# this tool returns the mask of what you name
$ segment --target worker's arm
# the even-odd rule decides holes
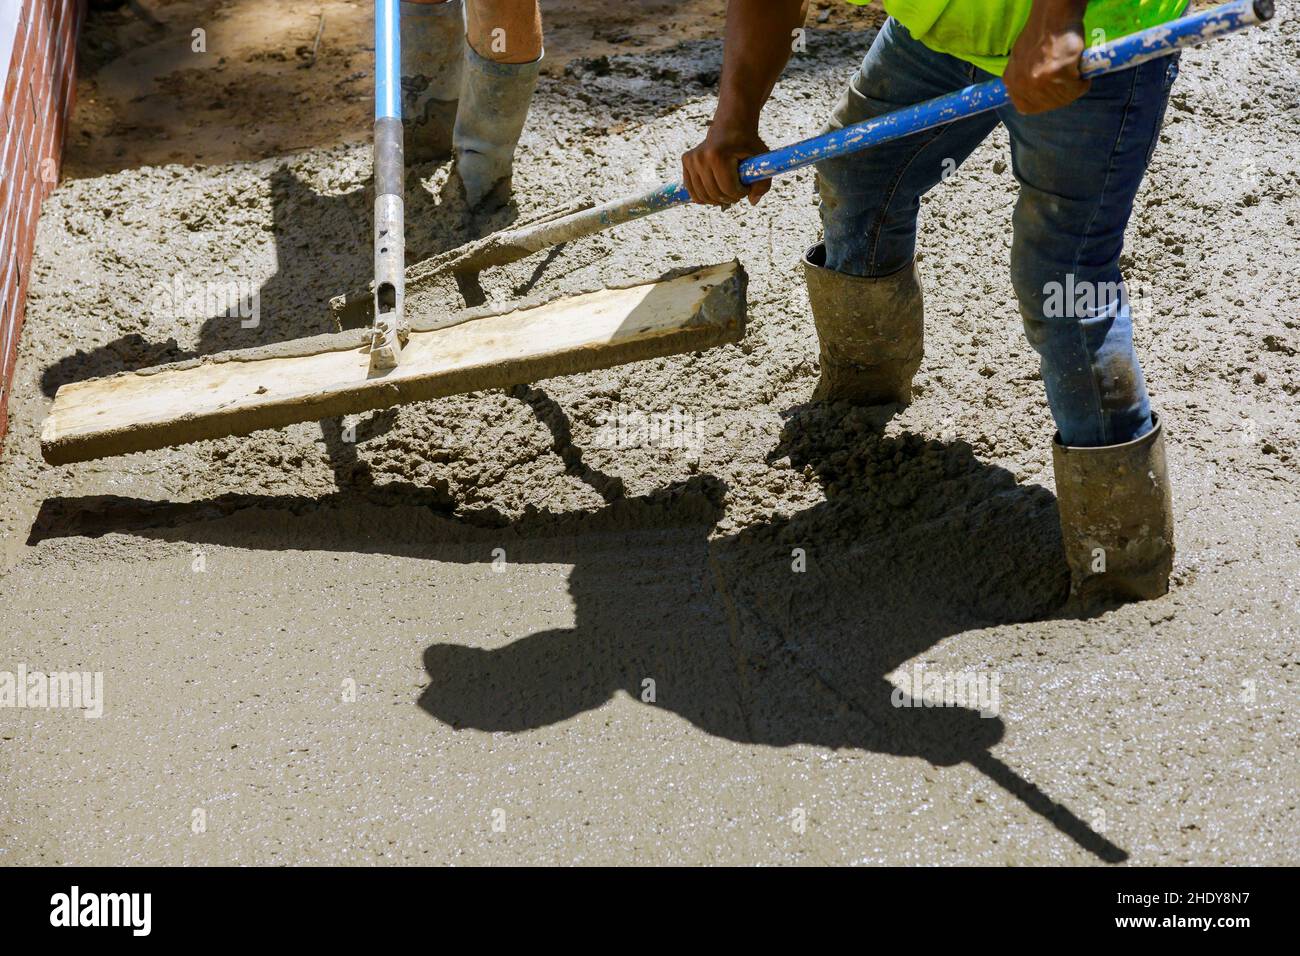
[[[1033,0],[1031,12],[1011,51],[1003,78],[1013,105],[1022,114],[1040,113],[1066,105],[1086,93],[1091,83],[1080,76],[1080,56],[1085,48],[1083,18],[1089,0]]]
[[[718,104],[705,141],[682,156],[683,182],[695,203],[722,205],[747,197],[755,204],[771,185],[765,180],[746,187],[739,182],[738,164],[746,158],[769,150],[758,135],[759,116],[792,52],[793,31],[804,24],[808,0],[729,0]]]

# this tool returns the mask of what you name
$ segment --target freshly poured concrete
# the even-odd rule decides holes
[[[1126,267],[1140,307],[1136,339],[1166,428],[1180,552],[1170,596],[1081,620],[1056,615],[1066,584],[1050,471],[1051,425],[1032,353],[1022,339],[1007,270],[1014,182],[998,135],[925,202],[921,247],[928,288],[927,352],[914,405],[886,422],[879,412],[810,406],[817,352],[796,262],[818,231],[808,175],[781,181],[757,209],[675,211],[437,291],[449,308],[582,289],[738,255],[749,273],[749,332],[741,345],[348,419],[58,469],[40,462],[37,429],[54,387],[69,380],[328,331],[327,299],[363,279],[369,264],[366,148],[344,147],[236,167],[138,169],[65,184],[46,204],[4,458],[5,669],[103,670],[105,716],[0,708],[0,862],[541,862],[1276,863],[1297,861],[1296,638],[1300,623],[1300,370],[1296,132],[1297,26],[1284,20],[1261,34],[1186,55],[1165,133],[1130,231]],[[712,111],[704,78],[718,66],[718,45],[686,43],[666,56],[613,58],[544,82],[520,154],[517,182],[525,215],[672,177]],[[779,88],[764,131],[773,144],[814,132],[869,37],[814,34]],[[150,295],[179,275],[187,282],[245,280],[258,290],[263,321],[149,312]],[[893,707],[893,688],[916,668],[999,677],[1000,710]],[[434,199],[446,170],[434,168],[409,201],[413,258],[463,241]],[[639,430],[652,412],[662,426],[650,444]]]

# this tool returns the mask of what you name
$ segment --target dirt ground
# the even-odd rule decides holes
[[[79,86],[76,122],[66,159],[68,175],[87,176],[150,163],[207,164],[265,158],[314,147],[368,141],[373,121],[373,3],[368,0],[278,0],[273,4],[244,0],[136,0],[90,18],[80,49],[89,73]],[[671,48],[683,40],[721,36],[726,4],[717,0],[638,0],[636,4],[596,3],[591,0],[544,0],[545,74],[560,78],[574,57],[595,58],[632,52],[651,53]],[[880,12],[830,0],[814,0],[809,20],[825,28],[861,27],[880,21]],[[201,51],[195,49],[194,30],[202,30]]]
[[[168,37],[209,16],[231,75],[161,65],[164,33],[145,48],[152,72],[122,66],[140,40],[122,13],[93,19],[87,41],[117,44],[88,79],[67,159],[72,175],[46,203],[1,470],[7,668],[103,671],[104,713],[0,709],[0,862],[65,863],[1295,863],[1297,635],[1300,630],[1300,32],[1283,6],[1280,21],[1253,35],[1189,53],[1128,237],[1125,269],[1138,297],[1137,337],[1156,407],[1166,423],[1179,546],[1171,593],[1084,619],[1067,615],[1049,440],[1053,431],[1032,352],[1022,339],[1007,268],[1015,187],[1001,130],[924,202],[920,262],[927,276],[927,351],[913,405],[889,419],[880,411],[811,404],[817,348],[796,262],[818,236],[810,175],[781,180],[758,208],[679,209],[484,275],[445,302],[558,293],[738,256],[750,273],[748,336],[739,346],[362,416],[55,469],[40,462],[38,428],[61,382],[219,349],[273,342],[329,329],[325,304],[370,267],[364,4],[148,3]],[[699,139],[721,60],[714,3],[658,3],[674,26],[545,1],[554,58],[524,132],[515,179],[522,215],[675,177],[679,153]],[[815,23],[764,117],[770,143],[819,128],[879,17],[870,10]],[[256,289],[262,320],[246,329],[236,316],[157,314],[156,291],[183,282],[235,282]],[[999,681],[1000,707],[896,708],[893,691],[918,668]],[[412,258],[465,240],[440,212],[441,165],[417,170],[408,193]],[[326,10],[325,37],[315,67],[296,54]]]

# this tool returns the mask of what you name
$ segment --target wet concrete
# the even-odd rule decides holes
[[[95,722],[66,711],[0,710],[0,858],[8,862],[607,862],[1295,862],[1298,421],[1296,187],[1296,28],[1287,23],[1189,55],[1130,235],[1125,269],[1141,301],[1136,338],[1166,430],[1180,553],[1168,597],[1079,620],[1059,614],[1066,587],[1050,468],[1051,425],[1031,349],[1023,342],[1007,270],[1014,191],[1004,136],[996,135],[924,202],[921,253],[927,276],[927,348],[913,405],[897,414],[811,405],[817,353],[797,261],[818,230],[808,174],[780,181],[757,209],[673,211],[434,291],[469,307],[623,281],[738,255],[750,273],[748,334],[739,346],[317,424],[57,469],[40,463],[36,431],[60,382],[329,331],[328,298],[364,280],[369,264],[367,150],[349,146],[211,170],[152,166],[65,184],[46,204],[1,478],[8,653],[0,666],[105,671],[105,717]],[[713,108],[703,90],[681,106],[681,76],[717,70],[718,44],[688,42],[654,58],[616,57],[543,80],[516,174],[524,215],[671,179]],[[813,133],[870,37],[814,33],[778,90],[764,132],[775,143]],[[252,328],[224,315],[156,315],[149,296],[178,274],[191,283],[235,279],[256,287],[265,321]],[[894,689],[915,669],[998,676],[1000,709],[894,707]],[[436,207],[445,169],[431,167],[408,199],[412,259],[466,240]],[[653,414],[686,427],[687,442],[648,442],[615,426]]]

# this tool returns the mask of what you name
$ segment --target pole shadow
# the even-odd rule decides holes
[[[164,338],[138,333],[125,334],[101,346],[64,356],[42,369],[40,387],[49,398],[64,384],[234,349],[247,348],[336,331],[328,308],[330,298],[352,288],[364,288],[372,277],[372,184],[342,194],[324,195],[314,190],[286,161],[269,175],[276,272],[256,289],[256,322],[249,315],[252,298],[201,319],[194,348],[182,348],[173,334]],[[177,276],[153,277],[157,285],[145,321],[171,331],[186,323],[191,311],[186,297],[212,286],[219,291],[243,287],[246,278],[237,274],[196,274]],[[414,262],[462,241],[440,214],[439,203],[412,171],[407,181],[408,261]]]

